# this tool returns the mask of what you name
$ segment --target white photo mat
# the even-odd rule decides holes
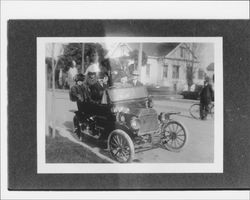
[[[223,38],[221,37],[45,37],[38,37],[37,40],[37,123],[37,173],[51,173],[55,174],[74,173],[144,173],[223,173]],[[144,163],[139,163],[117,164],[112,163],[106,164],[84,163],[83,164],[75,163],[66,164],[58,163],[54,164],[46,163],[45,151],[46,115],[46,79],[45,56],[45,47],[46,43],[92,43],[90,42],[100,43],[119,42],[142,43],[179,43],[183,42],[196,43],[214,43],[214,53],[215,75],[215,105],[214,128],[214,163],[152,163],[148,164]]]

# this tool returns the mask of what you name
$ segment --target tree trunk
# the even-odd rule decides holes
[[[139,80],[141,80],[141,74],[142,60],[142,51],[143,45],[141,42],[139,45],[138,61],[138,69],[137,69],[139,73]]]
[[[55,135],[55,62],[54,64],[55,58],[54,59],[55,55],[55,45],[53,42],[52,47],[52,107],[51,111],[52,115],[52,136],[54,139]]]
[[[84,63],[85,65],[84,61],[84,57],[85,45],[86,44],[82,43],[82,60],[81,73],[83,73],[84,75],[85,69]]]

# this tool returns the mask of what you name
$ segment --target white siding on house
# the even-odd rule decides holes
[[[165,57],[165,61],[164,61],[169,67],[169,75],[167,79],[163,79],[162,84],[162,85],[166,85],[170,86],[170,88],[174,89],[174,85],[176,84],[177,86],[177,90],[182,90],[187,83],[187,77],[186,79],[187,70],[187,66],[191,61],[195,61],[193,65],[194,74],[192,75],[194,76],[193,81],[195,84],[203,84],[204,80],[205,79],[199,79],[198,77],[198,73],[199,69],[203,69],[205,73],[209,75],[209,72],[206,71],[206,67],[212,62],[214,62],[214,47],[212,43],[187,43],[185,44],[181,44],[177,46],[174,50],[167,55]],[[173,73],[173,66],[176,65],[180,66],[179,71],[179,79],[176,79],[172,77]],[[192,57],[191,51],[187,50],[187,47],[194,52],[196,59]]]
[[[153,85],[157,85],[160,84],[162,77],[162,66],[158,61],[156,58],[150,58],[149,56],[147,63],[150,67],[150,75],[148,76],[146,72],[147,68],[147,66],[143,66],[141,69],[141,82],[145,84]]]
[[[149,78],[146,74],[146,66],[142,66],[141,68],[140,77],[140,81],[144,84],[148,84],[149,80]]]
[[[184,54],[188,52],[181,50],[181,45],[178,45],[174,50],[167,55],[165,61],[164,61],[167,66],[168,64],[168,77],[163,80],[163,85],[165,86],[169,86],[172,90],[176,89],[178,90],[182,90],[186,82],[186,61],[183,59],[191,56]],[[174,66],[179,66],[179,76],[178,78],[174,78],[173,75]]]

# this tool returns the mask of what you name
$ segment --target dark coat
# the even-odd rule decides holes
[[[208,104],[212,102],[210,101],[213,101],[214,97],[214,92],[211,85],[209,84],[205,86],[204,86],[202,90],[201,89],[200,98],[200,103],[204,104]]]
[[[69,96],[70,94],[70,99],[71,101],[80,102],[88,102],[90,98],[90,97],[89,93],[88,88],[85,84],[81,85],[78,85],[77,84],[73,85],[70,89]]]
[[[90,85],[89,86],[89,87],[91,95],[90,95],[92,100],[96,102],[101,103],[101,102],[103,95],[104,91],[109,87],[105,84],[102,85],[98,82],[94,83],[96,84]]]
[[[135,87],[139,87],[144,85],[139,81],[137,80],[136,84],[134,84],[133,80],[129,80],[131,81],[128,81],[128,83]]]

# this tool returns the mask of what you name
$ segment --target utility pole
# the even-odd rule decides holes
[[[85,70],[84,61],[84,57],[85,45],[86,44],[82,43],[82,62],[81,71],[84,75]]]
[[[52,43],[52,107],[51,111],[52,115],[52,136],[54,139],[55,135],[55,61],[54,63],[55,59],[55,45],[56,44]]]
[[[137,69],[139,73],[139,79],[141,82],[141,74],[142,60],[142,54],[143,44],[141,43],[139,43],[139,47],[138,60],[138,68]]]

